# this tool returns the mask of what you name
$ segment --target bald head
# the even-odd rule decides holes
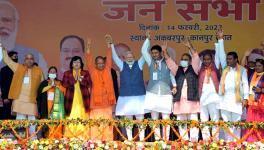
[[[29,53],[30,54],[26,54],[24,60],[24,65],[28,67],[28,68],[32,68],[34,65],[34,58],[33,54]]]
[[[31,53],[27,53],[29,54],[25,54],[25,58],[30,57],[34,58],[33,57],[35,56]]]

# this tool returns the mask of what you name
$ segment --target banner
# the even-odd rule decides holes
[[[78,40],[68,44],[69,48],[62,52],[60,47],[61,41],[66,35],[76,35],[86,40],[88,37],[92,39],[92,53],[94,56],[101,55],[106,56],[106,46],[104,34],[111,34],[115,43],[123,43],[136,53],[137,58],[141,55],[140,51],[145,38],[145,34],[146,30],[151,30],[152,39],[151,44],[162,44],[163,41],[168,41],[168,46],[176,51],[177,61],[182,54],[188,50],[180,43],[188,35],[192,41],[195,48],[199,51],[206,49],[214,49],[214,42],[216,41],[215,32],[220,27],[224,28],[225,38],[225,50],[228,51],[234,50],[238,52],[240,59],[246,50],[260,47],[260,43],[264,40],[264,32],[263,28],[264,22],[264,2],[261,0],[62,0],[58,1],[50,0],[11,0],[10,2],[16,7],[19,17],[19,19],[16,42],[27,47],[33,48],[39,51],[43,56],[49,66],[54,65],[62,68],[64,60],[68,60],[74,55],[83,55],[78,49],[74,50],[74,44],[78,46]],[[65,70],[69,60],[64,65]]]

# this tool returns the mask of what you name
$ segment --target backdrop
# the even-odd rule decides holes
[[[59,59],[60,54],[59,43],[62,38],[66,35],[73,34],[78,35],[84,39],[88,37],[92,39],[92,53],[95,55],[105,55],[106,46],[104,36],[106,33],[111,34],[114,39],[115,43],[125,43],[134,51],[137,57],[140,55],[140,49],[144,41],[144,36],[146,29],[152,30],[152,43],[162,44],[162,40],[167,40],[169,46],[176,50],[177,59],[186,50],[180,43],[184,36],[190,36],[194,46],[200,51],[209,48],[214,48],[215,36],[215,31],[217,27],[222,26],[226,35],[225,38],[225,46],[227,51],[232,50],[236,50],[241,58],[245,50],[252,48],[259,47],[264,35],[263,25],[264,23],[264,6],[263,1],[259,0],[55,0],[11,0],[19,12],[20,18],[17,40],[19,44],[38,49],[43,55],[49,65],[55,65],[59,66]]]

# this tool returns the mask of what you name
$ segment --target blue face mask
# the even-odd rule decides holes
[[[184,60],[181,60],[180,63],[181,66],[185,68],[188,67],[188,61]]]

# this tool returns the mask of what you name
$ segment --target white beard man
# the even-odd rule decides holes
[[[34,55],[35,61],[40,67],[43,71],[45,74],[47,71],[47,64],[43,56],[40,52],[35,49],[25,47],[17,44],[16,42],[16,38],[18,29],[19,17],[17,10],[13,4],[8,1],[2,0],[0,0],[0,38],[1,42],[5,48],[9,51],[17,51],[18,53],[18,58],[19,62],[17,63],[23,63],[24,58],[25,54],[29,54],[30,53]],[[4,65],[1,61],[0,65],[1,69]]]

